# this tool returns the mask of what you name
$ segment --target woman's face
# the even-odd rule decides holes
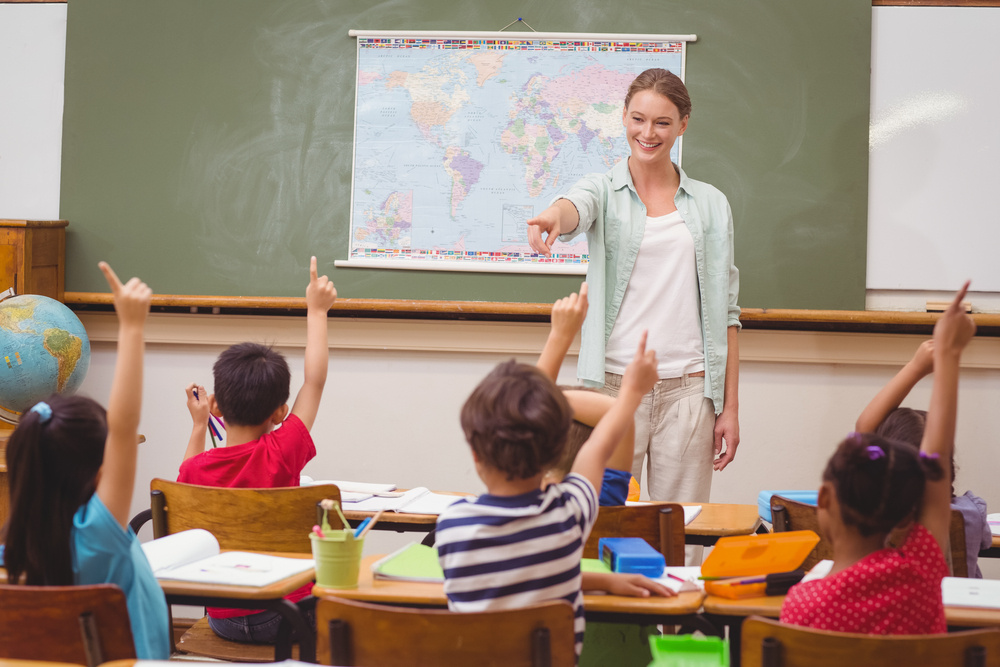
[[[645,90],[634,94],[623,113],[623,122],[632,157],[643,162],[670,162],[670,151],[677,138],[685,132],[689,117],[681,118],[677,107],[670,99],[651,90]]]

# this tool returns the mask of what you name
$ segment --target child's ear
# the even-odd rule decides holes
[[[289,407],[287,403],[281,406],[272,413],[270,420],[271,424],[276,426],[281,424],[285,419],[289,412]]]
[[[832,490],[829,484],[824,482],[820,487],[818,493],[817,506],[821,509],[829,511],[830,507],[830,495]]]
[[[218,406],[213,393],[208,396],[208,398],[210,413],[218,419],[223,419],[223,416]]]

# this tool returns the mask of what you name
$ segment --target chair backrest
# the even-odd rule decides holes
[[[317,603],[317,659],[320,664],[350,666],[413,667],[571,667],[575,664],[573,607],[566,601],[553,601],[509,610],[467,613],[376,605],[335,598],[322,598]]]
[[[118,586],[107,584],[79,586],[33,586],[0,584],[0,659],[28,659],[83,664],[93,667],[106,661],[137,658],[124,594]]]
[[[597,519],[584,548],[583,558],[598,558],[598,540],[603,537],[639,537],[645,539],[651,546],[664,555],[667,566],[684,566],[684,548],[685,544],[683,507],[675,503],[664,503],[638,506],[600,506]]]
[[[832,549],[828,541],[824,540],[819,530],[816,507],[776,495],[771,497],[771,507],[774,530],[778,532],[797,530],[812,530],[821,536],[821,540],[803,563],[802,568],[808,570],[820,560],[833,558]],[[954,577],[968,577],[968,567],[966,555],[964,519],[958,510],[952,510],[950,522],[950,552],[945,554]],[[892,546],[901,546],[909,529],[901,529],[891,533],[888,542]]]
[[[743,667],[841,667],[845,665],[863,665],[867,667],[885,667],[903,665],[907,667],[980,667],[1000,665],[1000,629],[995,628],[933,635],[898,635],[882,636],[833,632],[786,625],[770,619],[751,617],[743,621],[741,663]]]
[[[821,560],[833,559],[833,552],[829,542],[823,538],[822,533],[819,529],[816,506],[803,503],[777,495],[773,495],[770,500],[773,530],[779,532],[805,530],[811,530],[820,536],[820,541],[807,557],[800,568],[808,570]]]
[[[312,550],[308,532],[318,522],[316,504],[323,499],[341,500],[339,488],[334,485],[254,489],[210,487],[153,479],[151,483],[151,504],[154,538],[196,528],[208,529],[217,539],[222,549],[308,553]],[[331,526],[338,529],[343,525],[332,511],[329,517]]]

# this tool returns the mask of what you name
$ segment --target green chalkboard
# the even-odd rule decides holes
[[[316,254],[344,297],[546,303],[572,290],[580,280],[570,277],[336,268],[332,261],[347,258],[357,46],[348,29],[498,30],[520,16],[535,29],[550,32],[697,34],[687,56],[687,79],[694,107],[683,151],[687,175],[719,186],[733,205],[743,307],[863,310],[865,288],[871,0],[573,0],[540,2],[483,0],[344,1],[340,0],[88,0],[69,3],[62,173],[61,216],[68,220],[66,290],[83,292],[106,289],[95,263],[106,258],[123,274],[143,276],[158,293],[239,296],[301,296],[309,254]]]

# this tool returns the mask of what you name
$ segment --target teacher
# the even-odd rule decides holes
[[[727,198],[713,186],[689,178],[669,157],[673,144],[687,129],[691,107],[689,93],[680,78],[665,69],[648,69],[635,78],[626,94],[622,119],[631,155],[604,174],[589,174],[528,223],[531,248],[547,256],[557,238],[568,240],[582,232],[587,234],[590,258],[587,279],[591,306],[583,327],[578,376],[588,386],[602,386],[607,394],[616,395],[625,369],[644,330],[649,332],[648,347],[658,354],[660,379],[637,411],[632,475],[641,480],[643,459],[647,460],[647,489],[650,499],[683,502],[709,502],[713,468],[720,472],[733,460],[739,441],[738,404],[738,271],[734,264],[732,214]]]

